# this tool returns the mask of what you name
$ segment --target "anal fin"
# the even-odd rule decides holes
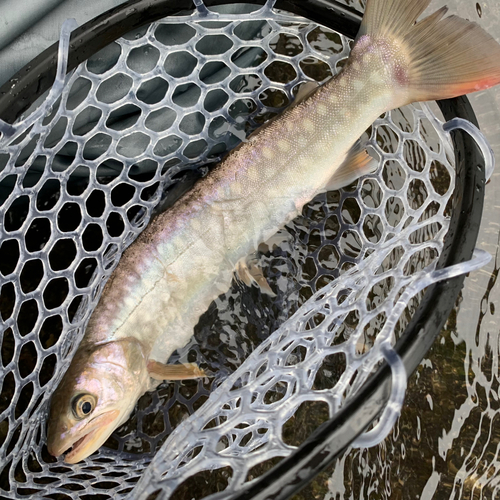
[[[200,378],[207,376],[207,374],[194,363],[178,364],[164,364],[153,360],[149,360],[147,366],[150,377],[156,380],[182,380]]]
[[[255,263],[251,257],[246,257],[239,260],[235,269],[235,273],[237,278],[248,286],[254,284],[260,288],[263,293],[273,297],[277,297],[270,287],[260,267]]]
[[[357,141],[348,153],[344,161],[335,172],[325,187],[325,191],[337,190],[350,184],[362,176],[374,172],[378,166],[377,160],[370,156],[365,149],[361,147],[360,141]]]

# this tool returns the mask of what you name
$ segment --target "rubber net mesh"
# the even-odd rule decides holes
[[[160,201],[163,210],[180,194],[178,190],[199,176],[256,128],[291,103],[301,82],[325,81],[340,69],[349,52],[349,40],[313,23],[267,7],[243,6],[210,12],[200,3],[196,11],[155,22],[112,43],[65,77],[64,64],[71,24],[65,26],[61,42],[59,76],[50,92],[13,127],[1,124],[0,175],[0,312],[2,317],[0,419],[0,487],[8,497],[79,498],[144,498],[157,489],[200,497],[219,491],[234,491],[292,452],[317,425],[335,414],[387,354],[416,308],[420,291],[437,277],[432,274],[447,229],[454,183],[453,152],[441,124],[427,107],[411,106],[382,115],[362,137],[379,160],[379,170],[344,189],[318,196],[270,242],[260,248],[256,256],[277,296],[273,299],[237,282],[214,302],[200,320],[191,343],[173,358],[197,362],[215,376],[209,379],[164,384],[141,398],[130,420],[113,434],[105,446],[84,462],[71,466],[48,455],[44,442],[48,404],[84,332],[84,327],[107,279],[123,251],[143,229]],[[396,359],[394,387],[400,402],[406,380]]]

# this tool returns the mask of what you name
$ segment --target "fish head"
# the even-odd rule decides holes
[[[147,359],[139,342],[134,339],[125,339],[94,346],[81,346],[76,353],[70,366],[52,398],[47,433],[47,444],[49,453],[57,457],[71,449],[65,456],[64,461],[71,464],[81,461],[100,448],[117,427],[126,421],[140,396],[149,389],[149,376],[147,370]]]

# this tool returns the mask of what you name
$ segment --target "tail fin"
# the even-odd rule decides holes
[[[409,102],[448,98],[485,89],[500,83],[500,45],[478,25],[455,16],[443,17],[447,10],[446,6],[415,24],[416,20],[429,4],[431,0],[369,0],[358,37],[366,34],[376,38],[396,39],[401,45],[408,63],[407,86],[407,97]]]

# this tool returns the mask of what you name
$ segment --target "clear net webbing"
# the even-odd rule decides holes
[[[48,455],[45,445],[45,424],[50,397],[68,365],[104,283],[125,247],[141,232],[161,199],[165,208],[178,194],[178,187],[207,171],[225,152],[293,101],[297,88],[305,81],[325,81],[340,69],[349,52],[349,40],[309,21],[264,7],[239,6],[208,12],[201,2],[195,12],[158,21],[115,41],[64,78],[64,61],[70,24],[61,40],[60,77],[33,111],[12,127],[2,124],[0,143],[0,313],[2,321],[0,353],[0,495],[15,499],[31,495],[57,499],[146,497],[160,487],[182,498],[185,491],[199,498],[218,491],[235,491],[292,452],[314,428],[334,414],[372,372],[412,316],[422,289],[438,277],[431,272],[440,253],[451,210],[454,181],[453,150],[441,124],[426,106],[409,106],[381,116],[363,137],[379,160],[379,170],[344,189],[317,197],[256,255],[277,297],[272,298],[236,282],[201,317],[191,343],[174,357],[196,362],[215,375],[210,379],[163,384],[140,400],[129,422],[116,431],[102,450],[73,467]]]

